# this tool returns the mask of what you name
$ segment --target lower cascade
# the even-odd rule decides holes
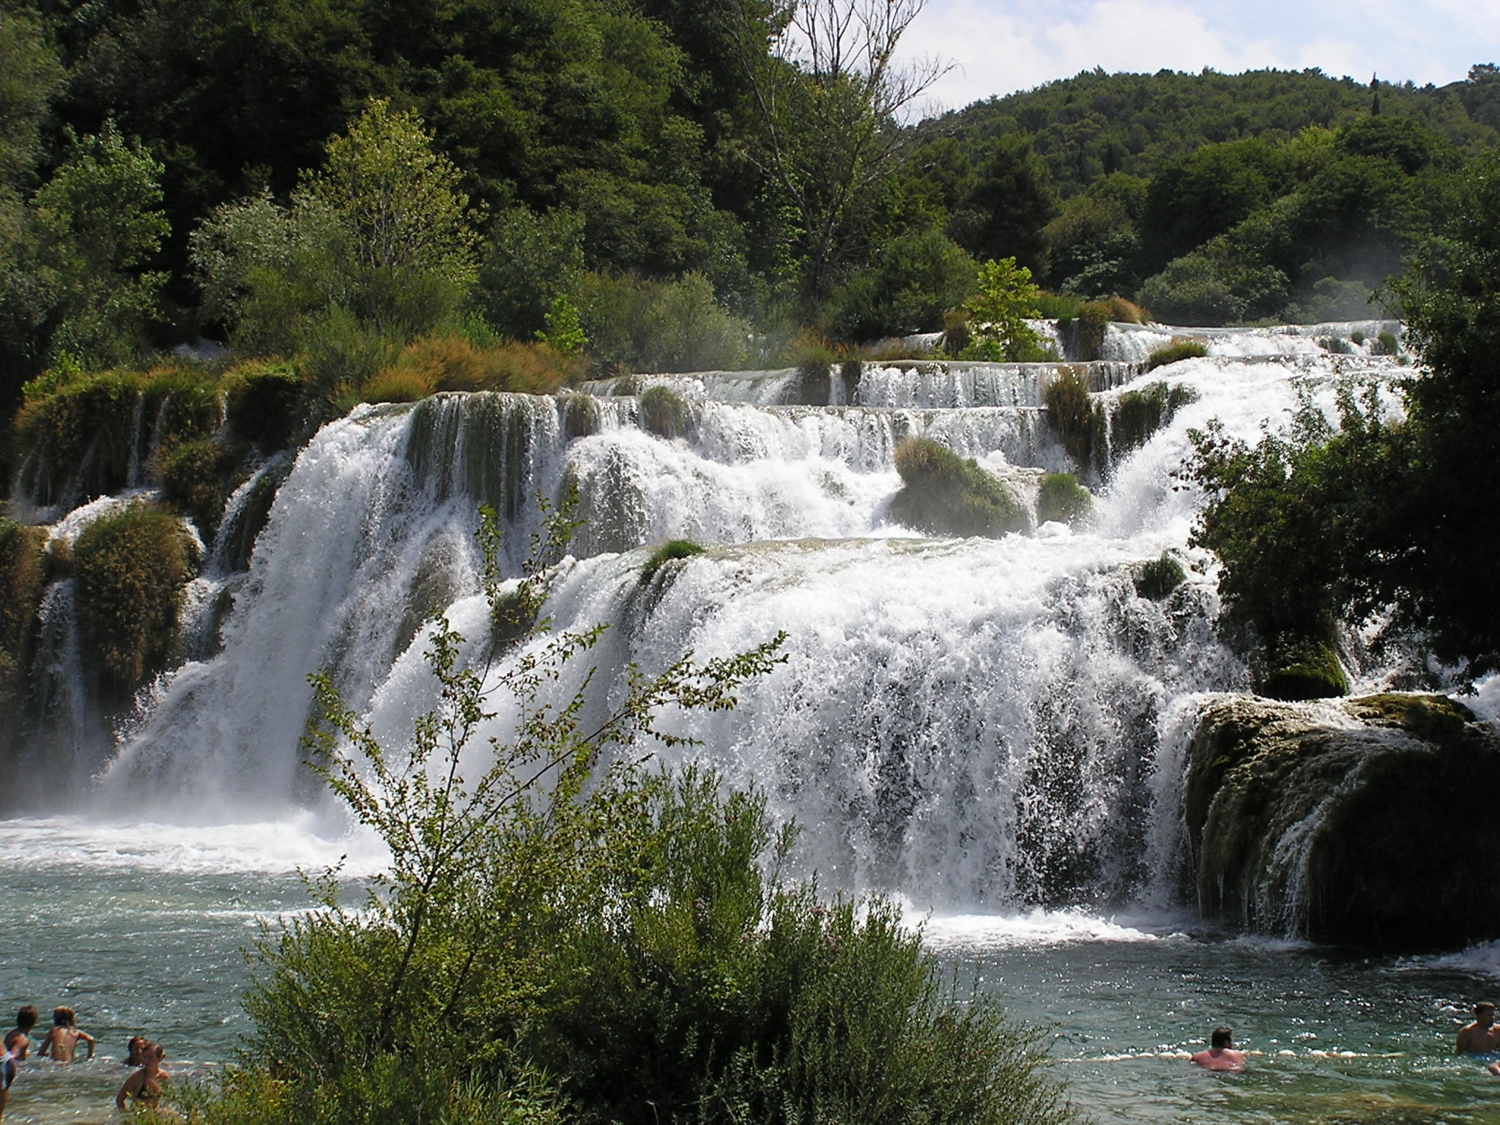
[[[237,495],[184,605],[179,662],[114,715],[91,712],[66,577],[47,592],[28,715],[34,785],[12,804],[27,811],[67,806],[203,825],[285,815],[287,801],[320,805],[299,743],[313,703],[307,675],[323,668],[379,735],[398,738],[434,699],[424,656],[436,614],[477,645],[488,627],[476,533],[482,503],[500,516],[503,575],[516,576],[548,505],[575,493],[580,528],[546,576],[551,631],[608,627],[593,656],[595,707],[608,707],[636,668],[652,674],[690,652],[701,658],[734,655],[785,632],[784,663],[740,691],[736,709],[668,719],[687,744],[655,751],[666,761],[706,759],[732,783],[759,785],[777,818],[801,826],[794,861],[833,888],[895,892],[920,909],[1188,907],[1245,928],[1357,942],[1422,944],[1424,937],[1370,872],[1348,875],[1334,839],[1356,810],[1378,810],[1380,792],[1460,751],[1432,746],[1427,727],[1393,704],[1250,705],[1248,668],[1217,636],[1216,560],[1189,544],[1201,497],[1180,475],[1193,431],[1216,419],[1245,439],[1284,422],[1303,396],[1330,407],[1341,387],[1392,384],[1404,371],[1389,357],[1327,354],[1308,335],[1259,332],[1213,337],[1208,354],[1142,375],[1128,365],[1136,336],[1120,336],[1086,380],[1095,429],[1081,445],[1053,426],[1040,391],[1058,373],[1036,365],[872,366],[824,405],[778,404],[786,373],[659,379],[682,408],[667,427],[641,406],[640,382],[593,385],[594,395],[446,394],[409,406],[363,407],[320,431],[290,465],[271,464]],[[899,522],[897,449],[908,438],[926,438],[993,473],[1020,502],[1022,530],[991,537],[927,537]],[[1485,719],[1436,702],[1423,711],[1459,731],[1464,753],[1488,770],[1500,757]],[[1351,637],[1344,655],[1357,696],[1401,686],[1401,666],[1371,659]],[[1092,494],[1070,527],[1041,501],[1046,479],[1071,472]],[[237,512],[261,482],[278,490],[252,550]],[[1423,877],[1431,859],[1416,852],[1384,859],[1390,882]],[[655,564],[652,548],[668,539],[690,539],[703,550]],[[53,536],[77,535],[83,512],[61,517]],[[513,717],[499,713],[480,735],[504,738]],[[1364,898],[1365,911],[1329,905],[1343,879],[1343,899]],[[1453,902],[1483,889],[1450,888]]]

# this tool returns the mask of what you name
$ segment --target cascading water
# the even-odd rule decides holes
[[[1090,530],[1051,525],[999,540],[920,539],[886,515],[899,483],[892,454],[902,437],[924,435],[982,463],[1032,498],[1041,472],[1071,467],[1039,404],[1046,371],[1036,365],[870,365],[860,377],[856,406],[765,406],[744,389],[781,375],[695,376],[671,382],[688,400],[681,438],[668,441],[642,430],[635,397],[603,396],[581,422],[577,401],[507,395],[440,396],[414,407],[365,408],[323,430],[296,460],[220,628],[223,650],[187,662],[158,685],[98,783],[102,801],[146,800],[168,815],[209,821],[302,796],[299,741],[311,701],[307,673],[330,667],[351,704],[394,733],[428,704],[420,622],[443,610],[463,629],[480,630],[475,507],[488,503],[502,515],[512,574],[540,519],[533,499],[576,483],[584,522],[547,606],[558,630],[608,624],[599,680],[618,693],[626,663],[657,670],[690,649],[705,657],[739,652],[785,629],[787,664],[746,689],[736,712],[678,719],[731,780],[763,785],[777,813],[802,825],[801,861],[839,886],[893,890],[942,907],[1121,903],[1164,892],[1161,855],[1177,810],[1163,805],[1163,733],[1196,693],[1245,688],[1245,669],[1213,636],[1216,601],[1209,559],[1186,548],[1198,498],[1171,477],[1188,452],[1187,431],[1216,417],[1247,438],[1295,405],[1298,385],[1330,399],[1341,381],[1397,375],[1394,361],[1296,350],[1283,358],[1192,360],[1132,381],[1117,361],[1090,366],[1100,402],[1155,380],[1190,390],[1172,423],[1112,464]],[[1188,582],[1159,602],[1136,592],[1137,569],[1169,551],[1189,564]],[[672,537],[691,537],[711,549],[641,584],[642,547]],[[1246,351],[1254,333],[1224,338],[1228,351]]]
[[[354,876],[382,862],[324,801],[299,763],[311,671],[326,667],[381,739],[398,740],[435,697],[422,623],[438,612],[472,639],[488,628],[474,534],[481,502],[502,516],[505,572],[514,573],[541,521],[533,498],[577,485],[584,525],[552,578],[547,612],[555,630],[607,624],[595,658],[600,708],[618,696],[627,664],[653,672],[692,648],[700,658],[737,652],[786,630],[785,665],[743,689],[735,712],[670,717],[671,730],[702,740],[697,750],[735,781],[762,785],[776,815],[802,824],[796,863],[821,872],[822,887],[894,889],[926,920],[925,940],[965,981],[999,993],[1013,1016],[1056,1031],[1052,1045],[1079,1102],[1104,1123],[1488,1119],[1495,1097],[1471,1062],[1448,1057],[1477,977],[1500,977],[1494,946],[1439,960],[1350,960],[1281,940],[1222,938],[1198,928],[1179,890],[1186,748],[1213,693],[1245,687],[1245,668],[1216,638],[1213,560],[1186,545],[1201,498],[1178,475],[1192,429],[1215,417],[1247,440],[1285,419],[1304,392],[1326,406],[1351,379],[1393,382],[1408,371],[1367,343],[1392,325],[1201,332],[1211,355],[1139,375],[1129,365],[1185,330],[1113,327],[1088,375],[1100,417],[1164,382],[1177,412],[1149,438],[1101,433],[1087,479],[1097,498],[1087,530],[1046,523],[1000,540],[923,538],[891,520],[895,449],[905,436],[928,436],[984,464],[1031,504],[1044,473],[1074,468],[1040,404],[1048,367],[897,362],[866,365],[856,385],[831,379],[820,407],[796,371],[652,376],[595,385],[593,397],[441,396],[412,407],[367,407],[327,427],[289,464],[268,464],[232,498],[184,612],[184,663],[141,694],[138,713],[113,737],[89,701],[68,579],[45,596],[37,740],[10,772],[11,794],[51,758],[50,789],[0,836],[0,929],[19,937],[0,959],[0,991],[28,1000],[65,996],[110,1050],[141,1027],[170,1038],[179,1075],[230,1056],[247,1021],[235,1005],[255,924],[307,908],[294,866],[315,870],[346,853]],[[44,1123],[98,1119],[121,1074],[107,1061],[27,1071],[25,1111]],[[1184,1073],[1207,1028],[1230,1019],[1260,1072],[1235,1085]],[[686,398],[679,437],[652,436],[635,392],[657,383]],[[1160,601],[1137,588],[1142,565],[1166,552],[1186,567],[1186,582]],[[68,541],[131,496],[100,499],[54,523],[51,534]],[[707,547],[641,578],[651,544],[682,535]],[[1360,664],[1357,688],[1381,685],[1384,669]],[[568,694],[585,669],[573,664],[556,692]],[[482,735],[506,735],[504,711]]]

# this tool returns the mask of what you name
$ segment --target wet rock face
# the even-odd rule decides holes
[[[1500,849],[1495,848],[1494,818],[1500,810],[1500,736],[1458,702],[1439,696],[1388,694],[1312,704],[1237,697],[1216,703],[1204,712],[1190,749],[1184,803],[1191,871],[1203,915],[1258,931],[1298,935],[1324,942],[1407,950],[1453,947],[1500,937]]]

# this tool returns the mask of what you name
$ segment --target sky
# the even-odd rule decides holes
[[[929,0],[901,42],[901,54],[937,57],[954,65],[933,87],[923,114],[960,108],[976,100],[1030,88],[1098,66],[1109,72],[1200,71],[1206,67],[1227,73],[1266,68],[1302,70],[1313,66],[1335,77],[1441,85],[1463,79],[1474,62],[1500,62],[1500,0],[1191,0],[1098,0],[1064,4],[995,0]]]

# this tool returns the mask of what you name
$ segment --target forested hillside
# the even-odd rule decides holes
[[[1082,300],[1130,297],[1167,322],[1205,323],[1365,316],[1373,294],[1431,235],[1465,163],[1500,137],[1500,73],[1488,63],[1444,89],[1337,80],[1318,73],[1083,75],[910,126],[897,125],[934,72],[898,69],[890,54],[921,2],[899,0],[845,26],[813,18],[842,10],[837,0],[797,7],[817,49],[768,0],[475,0],[161,1],[110,5],[52,0],[36,9],[5,0],[0,31],[0,409],[14,410],[25,382],[51,370],[38,393],[87,372],[142,366],[171,345],[207,337],[245,354],[293,359],[323,411],[360,397],[409,397],[447,386],[552,387],[589,369],[665,370],[770,363],[942,325],[946,313],[973,305],[981,262],[1011,258],[1063,298],[1044,307],[1065,316]],[[455,349],[484,371],[453,375]]]

